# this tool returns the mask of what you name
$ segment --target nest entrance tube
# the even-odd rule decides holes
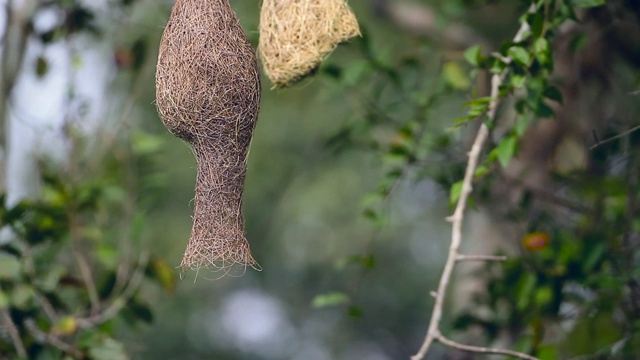
[[[245,235],[242,208],[242,198],[248,151],[259,108],[260,88],[257,58],[228,0],[176,0],[161,41],[156,76],[156,102],[159,115],[170,132],[188,142],[193,149],[197,162],[197,172],[192,233],[180,267],[197,270],[203,267],[226,271],[234,264],[259,268],[252,256]]]
[[[300,80],[315,70],[326,56],[339,44],[361,34],[355,16],[345,0],[263,0],[260,17],[260,31],[259,52],[265,72],[276,88],[286,87]]]

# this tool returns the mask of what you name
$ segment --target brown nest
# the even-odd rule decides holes
[[[158,112],[168,130],[191,145],[197,160],[197,172],[192,233],[180,266],[197,270],[202,267],[225,270],[235,264],[247,265],[257,268],[257,264],[251,255],[248,242],[245,236],[242,208],[242,198],[248,151],[259,108],[260,90],[258,67],[255,54],[228,0],[176,0],[161,41],[156,76],[156,98]]]
[[[360,34],[359,27],[355,16],[347,4],[345,0],[263,0],[260,18],[259,54],[266,74],[276,88],[286,87],[298,81],[314,71],[326,56],[339,44]]]

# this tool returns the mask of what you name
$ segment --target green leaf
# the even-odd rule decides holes
[[[453,61],[448,61],[443,64],[443,74],[444,78],[449,85],[453,88],[459,90],[464,90],[468,89],[472,85],[467,75],[462,68],[457,62]]]
[[[558,87],[554,86],[550,86],[544,89],[543,95],[547,98],[555,101],[561,104],[563,103],[563,98],[562,94],[558,88]]]
[[[518,290],[517,294],[516,305],[517,309],[521,311],[528,307],[531,302],[531,296],[537,282],[535,274],[531,273],[527,273],[518,281]]]
[[[124,345],[117,341],[111,338],[106,337],[98,340],[93,346],[89,347],[88,352],[92,360],[128,360],[129,358],[125,350]]]
[[[544,118],[550,118],[556,115],[555,114],[555,113],[551,107],[546,104],[543,100],[540,100],[534,110],[536,115],[539,117]]]
[[[376,264],[376,260],[374,256],[369,254],[370,255],[362,256],[360,262],[362,266],[366,269],[371,269],[375,268]]]
[[[10,300],[6,294],[0,288],[0,310],[3,309],[7,308],[10,304]]]
[[[25,284],[21,284],[14,288],[10,294],[11,296],[11,303],[16,307],[22,309],[26,308],[30,303],[30,301],[34,298],[35,294],[34,289],[30,286]]]
[[[514,155],[517,147],[517,140],[515,136],[510,136],[503,139],[498,145],[495,150],[497,155],[497,158],[503,168],[506,168]]]
[[[160,286],[168,293],[173,293],[175,289],[176,283],[176,274],[173,267],[168,264],[166,260],[152,255],[149,261],[145,270],[145,274],[149,277],[157,281]]]
[[[477,67],[478,66],[479,66],[482,60],[481,50],[481,46],[477,45],[474,45],[465,50],[464,55],[465,59],[472,65]]]
[[[126,308],[132,312],[136,318],[145,322],[149,324],[153,322],[153,313],[150,306],[147,304],[142,302],[135,297],[130,299],[127,303]]]
[[[36,61],[36,75],[39,79],[43,77],[48,73],[49,69],[49,63],[45,57],[41,56],[39,56]]]
[[[544,307],[551,303],[553,300],[554,294],[552,288],[548,286],[542,286],[538,288],[537,288],[534,295],[534,301],[537,307]]]
[[[349,296],[341,292],[332,292],[315,296],[312,302],[312,307],[317,308],[321,308],[345,304],[350,302]]]
[[[342,81],[344,85],[349,86],[353,86],[357,84],[371,72],[371,66],[370,61],[362,59],[350,62],[348,66],[344,70]]]
[[[592,247],[588,253],[582,265],[584,273],[591,273],[597,264],[598,264],[605,254],[606,248],[604,243],[598,243]]]
[[[363,314],[363,309],[362,311],[361,307],[357,306],[353,305],[355,306],[349,306],[348,310],[347,311],[348,316],[352,318],[361,318]]]
[[[455,183],[451,186],[449,202],[451,206],[455,205],[458,200],[460,196],[463,184],[462,180]]]
[[[20,275],[21,269],[21,265],[19,261],[16,257],[4,253],[0,253],[0,279],[16,279]]]
[[[518,89],[524,87],[524,84],[525,86],[527,80],[527,76],[522,74],[512,74],[510,78],[512,80],[510,81],[514,88]]]
[[[112,245],[107,243],[100,243],[95,251],[96,256],[100,263],[107,267],[111,268],[115,267],[118,263],[119,259],[118,258],[118,252],[116,248]]]
[[[393,144],[389,149],[388,154],[394,157],[399,157],[406,158],[410,157],[411,153],[410,149],[405,145],[401,144]]]
[[[547,64],[551,62],[551,52],[549,43],[547,39],[543,38],[539,38],[535,40],[533,46],[533,50],[536,58],[540,64]]]
[[[141,132],[137,132],[133,134],[132,139],[133,150],[135,154],[142,155],[150,154],[158,152],[163,146],[164,140],[160,136],[152,135],[147,133]]]
[[[489,168],[485,165],[481,165],[477,167],[474,176],[474,178],[479,178],[483,177],[487,174],[489,173]]]
[[[507,53],[514,61],[520,65],[525,66],[525,67],[529,65],[531,59],[531,55],[530,54],[527,50],[522,47],[518,46],[514,46],[510,47]]]
[[[556,346],[548,345],[544,345],[539,347],[537,352],[536,353],[536,357],[540,359],[541,360],[553,360],[560,359],[560,355],[558,354],[558,350]]]
[[[604,0],[571,0],[571,2],[575,7],[582,8],[587,8],[601,6],[605,4],[607,2]]]
[[[320,73],[325,75],[333,79],[338,80],[341,78],[342,74],[343,71],[341,67],[334,63],[327,63],[329,62],[321,64],[320,71]]]
[[[527,21],[530,25],[531,30],[532,34],[536,37],[540,37],[544,29],[544,16],[545,18],[544,12],[540,11],[536,11],[538,12],[527,14]]]
[[[529,124],[529,119],[527,116],[521,115],[517,117],[516,123],[514,127],[514,130],[517,136],[522,136],[528,128]]]

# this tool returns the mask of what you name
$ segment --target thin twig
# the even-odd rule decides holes
[[[21,338],[18,330],[10,315],[8,310],[5,308],[0,311],[1,315],[6,328],[11,338],[17,353],[19,357],[23,358],[27,358],[27,353]]]
[[[56,323],[58,322],[58,317],[55,310],[53,306],[44,295],[43,295],[38,292],[36,292],[34,296],[51,322]]]
[[[78,325],[81,328],[89,328],[107,321],[117,315],[122,308],[126,305],[128,301],[135,293],[141,285],[144,275],[144,271],[149,259],[149,252],[144,252],[140,257],[138,265],[126,287],[123,291],[121,295],[114,299],[110,305],[101,312],[86,318],[77,319]]]
[[[465,208],[472,190],[472,184],[482,148],[488,137],[489,130],[485,123],[482,123],[478,131],[468,156],[468,160],[462,187],[454,213],[446,219],[452,222],[452,237],[448,255],[436,293],[435,301],[427,333],[423,343],[419,350],[411,359],[420,360],[425,357],[433,341],[439,341],[446,345],[456,344],[461,345],[467,349],[483,349],[455,343],[443,337],[440,332],[439,328],[443,310],[446,291],[452,275],[455,264],[459,256],[459,250],[462,238],[462,228]],[[495,119],[499,102],[499,88],[503,81],[507,71],[493,75],[491,81],[491,98],[487,114],[488,119]],[[524,21],[514,38],[514,42],[519,42],[529,29],[528,24]],[[522,353],[508,351],[508,354],[526,359],[537,359]],[[528,11],[535,10],[534,4]],[[494,353],[504,350],[493,350]]]
[[[458,262],[467,261],[506,261],[507,257],[505,256],[487,255],[466,255],[458,254],[456,258],[457,263]]]
[[[91,271],[90,267],[87,261],[81,253],[79,249],[74,249],[73,252],[74,257],[78,265],[78,268],[83,281],[88,293],[91,305],[91,313],[97,313],[100,308],[100,303],[99,298],[93,277]]]
[[[25,324],[27,329],[36,340],[40,342],[45,342],[50,344],[60,350],[78,359],[83,358],[83,353],[77,349],[73,346],[65,342],[56,336],[52,334],[44,332],[38,328],[33,319],[26,319]]]
[[[592,150],[600,146],[615,140],[626,136],[636,131],[640,130],[640,125],[637,125],[625,131],[614,136],[613,136],[601,141],[598,141],[594,130],[594,137],[596,141],[597,142],[588,149]]]
[[[517,358],[529,360],[538,360],[536,357],[515,351],[483,347],[473,346],[459,343],[449,339],[438,333],[436,339],[443,344],[456,349],[469,352],[478,353],[490,354],[494,354],[517,357]]]

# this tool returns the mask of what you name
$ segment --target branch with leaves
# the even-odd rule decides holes
[[[460,192],[453,215],[446,219],[452,223],[452,236],[448,255],[435,296],[435,303],[427,333],[424,341],[418,352],[413,356],[411,360],[420,360],[424,358],[435,340],[445,345],[459,350],[478,353],[508,355],[523,359],[534,360],[538,358],[520,352],[461,344],[446,338],[440,331],[440,327],[446,294],[456,263],[473,258],[486,261],[499,261],[504,259],[500,257],[494,257],[482,255],[468,255],[460,254],[460,247],[462,240],[462,229],[465,209],[470,195],[473,189],[472,185],[482,149],[489,135],[489,127],[483,122],[480,126],[468,155],[468,160]],[[492,76],[490,100],[488,105],[487,118],[493,120],[496,116],[497,110],[500,100],[500,88],[508,72],[508,68]],[[529,24],[524,20],[513,40],[514,43],[518,43],[529,29]],[[512,59],[504,57],[503,62],[508,64]]]

